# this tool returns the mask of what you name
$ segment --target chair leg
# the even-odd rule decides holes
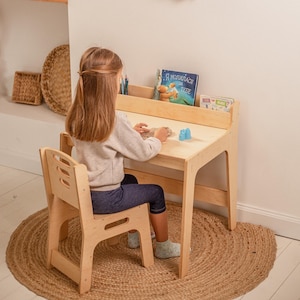
[[[89,244],[88,244],[83,241],[82,243],[80,269],[79,293],[82,294],[88,292],[91,288],[92,277],[93,257],[95,245]]]
[[[52,216],[50,214],[49,216],[49,225],[48,232],[47,251],[47,262],[46,264],[48,269],[49,269],[53,266],[51,264],[52,250],[57,250],[59,245],[60,236],[59,232],[60,232],[61,223],[57,222],[51,220]]]
[[[154,264],[153,248],[151,235],[149,231],[150,225],[149,215],[148,211],[148,207],[146,205],[142,208],[142,212],[144,215],[143,220],[144,218],[145,222],[143,228],[139,229],[140,240],[140,244],[142,259],[142,264],[144,267],[148,267]]]
[[[149,234],[148,230],[147,232],[144,232],[140,233],[140,240],[142,259],[142,265],[147,268],[154,264],[153,249],[151,237]]]
[[[51,254],[52,250],[57,250],[59,246],[59,242],[67,237],[68,233],[68,220],[75,217],[78,213],[76,210],[65,204],[61,200],[56,199],[52,202],[52,206],[49,210],[49,214],[48,243],[47,264],[47,268],[51,268]]]

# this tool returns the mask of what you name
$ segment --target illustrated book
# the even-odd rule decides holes
[[[200,107],[214,110],[221,111],[229,112],[230,110],[231,105],[234,103],[234,99],[233,98],[223,97],[219,97],[204,95],[200,95]]]
[[[196,74],[176,71],[161,69],[163,70],[157,72],[157,76],[154,91],[154,99],[175,103],[189,105],[195,105],[195,100],[197,89],[199,76]]]

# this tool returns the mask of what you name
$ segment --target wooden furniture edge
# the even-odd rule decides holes
[[[33,0],[33,1],[48,2],[54,2],[63,3],[67,4],[68,2],[68,0]]]

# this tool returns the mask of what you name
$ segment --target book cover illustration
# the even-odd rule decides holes
[[[234,99],[233,98],[223,97],[217,97],[205,95],[200,95],[200,107],[214,110],[221,111],[229,112],[230,110],[231,105],[234,103]]]
[[[197,74],[182,72],[167,70],[162,69],[159,80],[160,78],[157,88],[158,93],[159,91],[159,99],[163,101],[167,101],[180,104],[191,105],[195,105],[195,99],[198,83],[198,76]]]

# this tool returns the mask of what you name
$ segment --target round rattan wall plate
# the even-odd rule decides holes
[[[69,45],[60,45],[52,50],[48,55],[44,63],[41,78],[41,87],[43,96],[46,103],[51,110],[62,115],[66,115],[69,108],[71,104],[71,87],[70,64],[70,56]]]

